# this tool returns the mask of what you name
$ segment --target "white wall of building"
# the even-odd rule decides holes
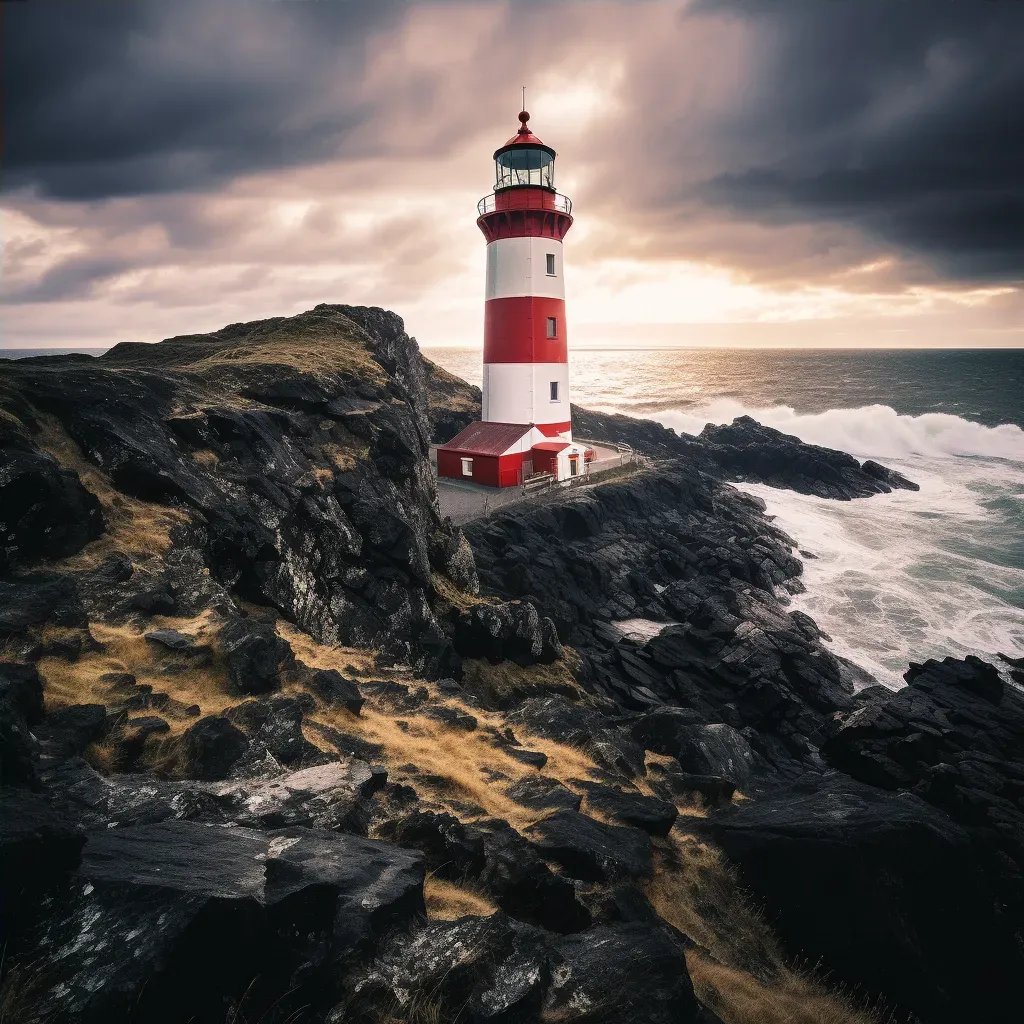
[[[486,299],[528,296],[537,296],[564,299],[563,258],[563,247],[561,242],[553,239],[533,237],[502,238],[487,244],[486,251]],[[555,258],[555,272],[553,276],[546,274],[547,254],[553,254]]]
[[[482,419],[486,421],[516,423],[559,423],[570,421],[569,369],[567,363],[492,363],[483,365],[483,396]],[[558,384],[558,401],[550,401],[550,386],[553,381]]]

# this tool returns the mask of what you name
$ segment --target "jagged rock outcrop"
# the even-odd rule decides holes
[[[962,661],[950,658],[912,666],[905,676],[908,686],[898,692],[876,691],[864,706],[839,718],[821,750],[830,765],[865,783],[891,791],[910,791],[947,814],[968,833],[981,858],[990,884],[1004,905],[1007,919],[1020,927],[1024,916],[1024,694],[1001,678],[995,667],[971,656]]]
[[[766,914],[793,954],[821,965],[835,977],[870,994],[882,993],[894,1008],[915,1013],[930,1024],[954,1024],[965,1019],[998,1020],[1014,999],[1014,979],[1023,963],[1009,923],[997,913],[969,836],[945,815],[910,793],[895,795],[831,776],[806,778],[789,791],[763,797],[715,815],[711,828],[714,838],[740,870],[741,879],[764,904]]]

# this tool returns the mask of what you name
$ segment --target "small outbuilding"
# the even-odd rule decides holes
[[[478,421],[470,424],[450,441],[437,449],[437,469],[439,477],[457,478],[492,487],[516,486],[534,477],[549,475],[559,481],[586,474],[587,448],[569,441],[554,440],[546,436],[536,425]]]

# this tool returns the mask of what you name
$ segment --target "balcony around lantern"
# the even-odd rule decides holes
[[[487,195],[478,202],[478,215],[483,216],[497,211],[512,210],[539,210],[559,212],[571,216],[572,204],[568,197],[547,188],[527,186],[508,187]]]

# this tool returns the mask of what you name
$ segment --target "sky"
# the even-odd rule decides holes
[[[476,202],[493,188],[492,152],[515,132],[524,84],[534,132],[558,151],[555,185],[572,199],[575,222],[565,242],[569,347],[687,345],[1024,347],[1024,3],[1011,0],[481,0],[457,3],[350,0],[29,0],[2,3],[3,146],[0,347],[103,346],[216,329],[228,323],[297,313],[321,302],[379,305],[397,311],[423,346],[481,344],[485,243],[476,225]]]

